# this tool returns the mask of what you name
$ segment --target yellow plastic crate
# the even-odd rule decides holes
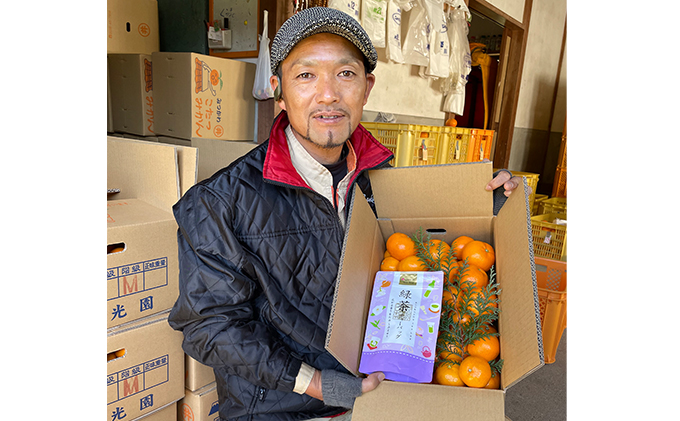
[[[567,322],[567,263],[557,260],[535,257],[535,263],[543,342],[545,363],[549,364],[554,363],[557,349]]]
[[[491,149],[493,144],[494,130],[471,129],[471,135],[467,151],[467,157],[466,162],[474,162],[481,161],[484,159],[490,159]]]
[[[534,255],[540,257],[557,260],[563,260],[566,258],[567,232],[567,226],[553,222],[557,219],[566,219],[566,214],[542,214],[531,217],[532,234],[533,238]]]
[[[566,198],[558,197],[552,197],[542,201],[539,209],[541,214],[564,214],[566,217],[567,211],[567,202]],[[561,219],[566,219],[565,217]]]
[[[445,164],[467,162],[467,156],[468,146],[470,141],[472,129],[456,127],[452,127],[450,133],[445,132],[442,137],[442,141],[441,150],[443,153],[440,160],[439,159],[438,164]]]
[[[535,194],[534,196],[534,200],[531,214],[532,216],[541,214],[539,211],[540,203],[544,200],[548,198],[549,198],[549,196],[545,194]]]
[[[362,126],[368,130],[371,134],[394,154],[394,159],[389,163],[395,167],[433,165],[441,162],[444,151],[448,150],[453,127],[389,123],[361,122]]]

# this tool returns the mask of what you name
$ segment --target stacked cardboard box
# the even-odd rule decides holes
[[[153,82],[152,75],[152,56],[148,54],[108,54],[108,66],[112,127],[114,132],[136,135],[142,138],[155,136],[153,124],[154,112]]]
[[[160,43],[158,17],[158,0],[107,0],[107,53],[134,53],[149,54],[159,50]]]
[[[107,205],[107,419],[133,419],[145,416],[173,419],[176,415],[176,402],[184,396],[184,354],[181,347],[182,334],[172,329],[167,320],[171,308],[178,296],[178,264],[176,234],[177,228],[170,208],[196,180],[197,149],[121,138],[107,137],[107,187],[110,193]]]
[[[233,60],[190,53],[157,53],[150,54],[133,53],[117,54],[108,54],[107,73],[108,79],[108,103],[109,132],[129,135],[141,139],[163,137],[165,142],[189,146],[192,139],[209,139],[254,142],[255,100],[251,93],[255,71],[255,64]]]
[[[151,53],[159,51],[159,38],[158,5],[157,0],[107,0],[107,133],[122,133],[142,138],[153,137],[153,105],[151,59]]]
[[[219,421],[219,405],[216,384],[217,383],[213,382],[195,391],[186,390],[185,397],[177,404],[177,419],[180,421]]]
[[[236,141],[253,141],[255,122],[255,100],[252,94],[256,64],[187,52],[158,52],[152,54],[154,90],[154,132],[160,136],[189,140],[196,138]]]
[[[107,419],[160,420],[195,419],[215,420],[219,418],[217,393],[213,370],[184,354],[181,348],[182,334],[169,327],[167,317],[178,295],[179,272],[177,257],[176,225],[171,210],[172,205],[198,180],[203,180],[254,148],[255,101],[251,93],[255,71],[255,64],[191,53],[159,53],[157,0],[108,0],[107,23],[107,77],[108,189],[117,192],[109,195],[107,205]]]

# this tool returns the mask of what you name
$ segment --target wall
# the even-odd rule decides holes
[[[563,59],[560,80],[557,80],[566,20],[566,0],[561,0],[548,2],[535,0],[532,8],[520,91],[518,101],[516,118],[508,167],[514,170],[540,173],[538,191],[546,195],[550,193],[555,167],[549,163],[556,161],[566,114],[566,58]]]
[[[524,10],[525,4],[525,0],[487,0],[488,3],[494,6],[516,20],[521,23],[523,19]]]
[[[445,114],[441,109],[442,99],[442,94],[438,89],[439,83],[428,78],[421,78],[418,74],[418,67],[406,64],[395,63],[386,59],[384,48],[377,48],[379,62],[375,70],[376,82],[364,109],[368,112],[381,112],[436,119],[443,125]],[[416,119],[405,117],[398,119],[398,122],[417,124]]]
[[[429,78],[423,78],[418,75],[419,66],[396,63],[386,58],[386,48],[377,48],[379,62],[374,72],[376,79],[376,83],[364,108],[367,116],[373,113],[382,112],[400,115],[396,121],[400,123],[426,124],[416,121],[423,118],[430,119],[435,119],[437,125],[444,125],[445,113],[441,111],[442,95],[438,88],[440,82]],[[408,32],[409,22],[413,9],[411,11],[402,13],[401,22],[402,31],[401,37],[402,41]]]

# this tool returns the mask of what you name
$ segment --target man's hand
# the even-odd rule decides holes
[[[486,189],[488,191],[492,191],[502,185],[504,188],[504,196],[509,197],[514,190],[518,187],[521,181],[520,177],[516,176],[511,177],[510,173],[506,171],[500,171],[498,175],[495,177],[487,184]]]
[[[325,370],[322,378],[322,371],[315,370],[310,383],[305,393],[310,396],[323,401],[327,404],[333,406],[340,406],[350,408],[353,406],[354,399],[362,394],[373,390],[384,380],[385,376],[383,372],[376,372],[363,379],[330,370]],[[324,399],[323,387],[324,381],[329,390]],[[360,391],[358,390],[360,385]]]
[[[380,372],[374,372],[367,377],[362,380],[362,394],[373,390],[385,379],[384,373]]]

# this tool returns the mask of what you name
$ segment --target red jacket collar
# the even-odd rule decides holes
[[[285,130],[289,123],[286,111],[281,111],[274,121],[268,142],[268,146],[263,168],[263,177],[272,181],[288,184],[293,186],[310,188],[293,167],[286,139]],[[357,157],[357,164],[354,179],[363,170],[373,168],[393,158],[392,152],[379,142],[363,126],[359,125],[350,138],[353,147]]]

